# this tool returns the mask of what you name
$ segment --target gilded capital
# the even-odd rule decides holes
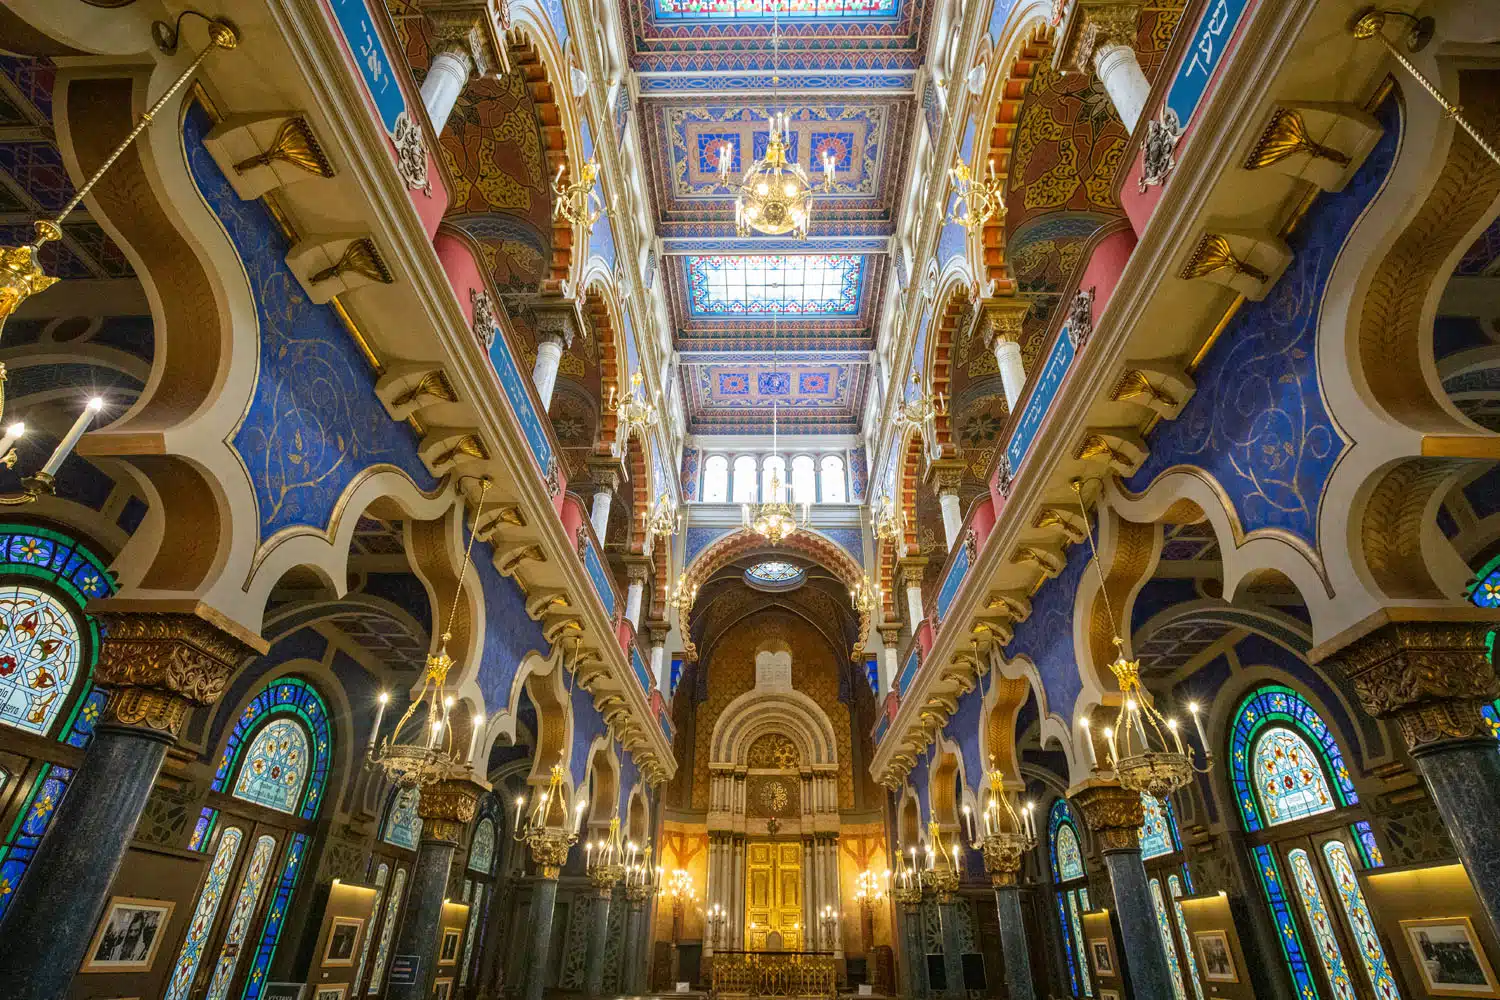
[[[577,838],[565,830],[550,828],[534,828],[527,836],[527,842],[542,878],[556,880],[560,874],[561,867],[565,864],[570,850]]]
[[[926,558],[901,559],[899,566],[901,584],[904,589],[920,588],[924,578],[927,562]]]
[[[966,467],[964,462],[957,460],[941,460],[931,462],[929,466],[928,475],[934,486],[935,490],[939,496],[946,494],[957,494],[960,488]]]
[[[1063,42],[1060,48],[1062,66],[1071,72],[1090,72],[1095,56],[1105,49],[1114,46],[1134,48],[1137,35],[1137,22],[1142,4],[1117,0],[1077,0],[1073,15],[1070,19]]]
[[[218,701],[240,663],[262,651],[243,638],[195,613],[183,612],[118,611],[105,609],[95,612],[103,633],[99,659],[94,674],[96,682],[113,690],[104,714],[107,723],[151,730],[175,738],[190,707],[212,705]]]
[[[1388,621],[1328,656],[1328,662],[1347,675],[1365,712],[1377,719],[1395,719],[1410,750],[1448,740],[1493,737],[1479,709],[1500,694],[1500,683],[1488,657],[1487,634],[1496,626],[1494,621]]]
[[[1070,797],[1098,840],[1102,851],[1139,849],[1139,830],[1144,820],[1144,811],[1139,792],[1132,791],[1118,784],[1105,782],[1090,782]]]
[[[1014,297],[985,298],[980,305],[985,325],[985,342],[993,350],[997,340],[1005,340],[1020,343],[1022,335],[1024,321],[1030,310],[1030,299]]]
[[[479,796],[484,790],[480,785],[468,778],[454,778],[433,783],[422,788],[416,812],[423,821],[422,838],[458,843],[462,838],[463,831],[474,816]]]

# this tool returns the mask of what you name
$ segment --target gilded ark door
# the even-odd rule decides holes
[[[746,949],[751,950],[767,950],[768,935],[779,932],[782,951],[800,950],[803,941],[802,914],[802,869],[803,849],[800,842],[752,841],[746,845]]]

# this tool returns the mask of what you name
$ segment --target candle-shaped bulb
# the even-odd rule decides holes
[[[24,422],[15,422],[6,428],[4,437],[0,441],[0,457],[3,457],[24,434],[26,429]]]
[[[94,417],[103,408],[104,400],[96,396],[89,400],[67,433],[59,443],[40,472],[44,475],[54,478],[63,462],[72,451],[86,430]]]

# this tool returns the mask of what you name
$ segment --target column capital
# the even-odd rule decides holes
[[[1492,739],[1491,730],[1479,709],[1500,694],[1500,682],[1488,656],[1487,635],[1500,624],[1494,617],[1474,621],[1474,609],[1454,609],[1467,620],[1433,620],[1433,609],[1386,609],[1352,629],[1359,635],[1333,651],[1314,650],[1314,659],[1326,659],[1349,679],[1364,711],[1376,719],[1394,719],[1411,751],[1449,740]]]
[[[927,557],[910,557],[901,559],[898,564],[902,588],[920,588],[928,562]]]
[[[1024,320],[1030,311],[1031,303],[1029,298],[1011,296],[984,298],[980,304],[980,313],[984,326],[985,343],[993,350],[997,341],[1005,340],[1020,343]]]
[[[460,52],[471,64],[470,72],[483,76],[498,72],[502,66],[508,69],[509,63],[504,44],[495,27],[497,19],[502,27],[508,27],[510,21],[508,0],[493,4],[484,0],[418,0],[418,4],[432,26],[432,50],[435,55],[444,52]]]
[[[882,628],[879,630],[880,636],[887,649],[898,652],[901,633],[901,628],[899,626],[888,628]]]
[[[267,643],[199,604],[190,610],[137,610],[125,602],[104,601],[89,609],[100,622],[103,636],[94,680],[112,690],[104,715],[106,723],[147,730],[175,739],[190,707],[214,705],[222,695],[240,663],[267,650]]]
[[[627,579],[630,584],[639,583],[644,584],[651,577],[652,564],[649,559],[642,557],[626,557],[625,562]]]
[[[487,789],[469,777],[441,781],[422,787],[417,807],[418,816],[423,820],[422,838],[457,843],[462,839],[463,830],[473,818],[480,795]]]
[[[1141,3],[1124,0],[1077,0],[1063,30],[1063,38],[1058,48],[1059,60],[1058,65],[1070,72],[1091,72],[1094,58],[1099,52],[1111,46],[1119,45],[1134,49]]]
[[[532,830],[526,838],[534,861],[540,870],[540,874],[543,879],[554,880],[558,879],[561,867],[565,864],[571,847],[576,841],[576,837],[564,829],[545,828]]]
[[[651,647],[664,647],[670,632],[670,627],[666,621],[653,620],[645,622],[645,627]]]
[[[595,487],[596,492],[617,493],[624,477],[620,460],[610,457],[590,456],[586,463],[589,469],[589,476]]]
[[[556,343],[565,349],[570,347],[580,328],[577,306],[573,300],[555,297],[533,299],[529,306],[537,343]]]
[[[1102,851],[1139,849],[1139,830],[1145,818],[1140,794],[1113,782],[1091,779],[1068,797],[1078,806],[1086,823],[1098,839]]]
[[[934,485],[935,491],[939,496],[958,493],[966,468],[966,463],[958,459],[942,459],[932,461],[928,464],[927,479]]]

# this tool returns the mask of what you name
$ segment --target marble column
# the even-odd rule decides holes
[[[900,941],[901,959],[904,970],[908,997],[916,997],[924,995],[928,992],[926,984],[926,958],[922,938],[920,892],[912,899],[899,900],[901,931]]]
[[[485,76],[493,72],[498,60],[494,59],[493,46],[481,23],[471,13],[435,11],[429,14],[431,25],[431,50],[438,53],[431,61],[421,88],[421,99],[435,134],[441,134],[459,97],[472,76]]]
[[[1174,989],[1141,856],[1138,831],[1144,819],[1140,794],[1094,777],[1070,795],[1094,834],[1111,881],[1115,912],[1126,955],[1126,966],[1134,997],[1166,998],[1173,995]]]
[[[877,704],[883,701],[894,687],[899,669],[898,659],[900,651],[900,630],[893,628],[884,628],[880,633],[885,648],[879,660],[880,670]]]
[[[670,667],[665,654],[665,645],[669,630],[663,623],[649,627],[649,635],[651,654],[650,668],[652,677],[657,688],[665,699],[670,700],[672,693],[671,686]]]
[[[451,779],[422,787],[417,809],[422,822],[421,838],[408,889],[403,918],[397,932],[392,955],[418,957],[416,981],[409,983],[389,982],[386,1000],[424,1000],[431,994],[438,955],[442,909],[455,852],[468,824],[473,818],[478,799],[485,788],[470,779]]]
[[[1486,639],[1495,621],[1395,621],[1396,609],[1380,613],[1369,631],[1332,655],[1329,661],[1348,677],[1366,712],[1376,718],[1395,720],[1494,930],[1500,933],[1500,748],[1480,710],[1500,693],[1500,682],[1488,658]],[[1475,613],[1470,609],[1453,609],[1455,616]]]
[[[943,996],[950,998],[961,998],[967,996],[964,984],[961,945],[959,937],[959,909],[963,904],[955,892],[939,892],[937,898],[941,925],[944,969],[947,982]]]
[[[644,970],[647,959],[643,937],[644,908],[650,897],[649,887],[641,885],[631,885],[626,888],[626,897],[629,908],[627,914],[620,980],[620,993],[627,995],[638,995],[644,991]]]
[[[606,542],[609,517],[613,494],[611,488],[605,487],[597,490],[593,496],[590,519],[595,534],[601,546]]]
[[[555,874],[550,877],[541,873],[533,882],[530,914],[532,946],[528,949],[528,964],[525,975],[524,1000],[542,1000],[553,935],[552,926],[559,880]]]
[[[596,894],[592,903],[585,974],[585,992],[588,997],[598,997],[603,994],[604,954],[607,946],[611,905],[614,893],[614,881],[604,885],[596,884]]]
[[[1079,0],[1065,30],[1065,39],[1060,51],[1060,63],[1070,71],[1081,72],[1092,69],[1102,83],[1127,131],[1134,132],[1150,93],[1150,86],[1141,68],[1134,49],[1140,5],[1129,0]]]
[[[63,1000],[82,961],[168,748],[174,742],[191,707],[213,704],[223,693],[237,665],[266,647],[258,638],[238,637],[194,615],[177,613],[124,613],[100,612],[104,636],[94,677],[112,693],[85,755],[54,814],[51,831],[41,842],[8,907],[0,950],[0,997],[4,1000]]]
[[[564,341],[556,336],[538,340],[536,359],[533,374],[533,381],[538,393],[543,409],[549,410],[564,347]]]
[[[1001,377],[1003,392],[1008,408],[1013,412],[1018,405],[1026,380],[1021,345],[1017,340],[998,335],[993,342],[994,353]]]
[[[905,592],[908,606],[909,624],[914,635],[924,616],[922,592],[922,584],[927,559],[918,557],[905,559],[900,562],[901,584]]]
[[[532,300],[530,305],[537,346],[537,352],[533,375],[533,381],[541,401],[543,410],[549,410],[563,351],[570,347],[579,329],[577,307],[571,300],[557,299]]]
[[[650,563],[642,559],[628,563],[626,570],[628,583],[626,601],[625,617],[629,620],[634,630],[639,631],[645,586],[650,572]]]
[[[929,474],[939,501],[947,548],[950,553],[960,544],[963,527],[963,518],[959,491],[963,478],[965,467],[961,462],[946,459],[929,463]]]
[[[1017,880],[1021,866],[1024,845],[1007,839],[1002,835],[990,835],[984,842],[983,854],[985,866],[990,875],[996,902],[1005,974],[1010,1000],[1034,1000],[1035,996],[1030,964],[1030,957]]]

